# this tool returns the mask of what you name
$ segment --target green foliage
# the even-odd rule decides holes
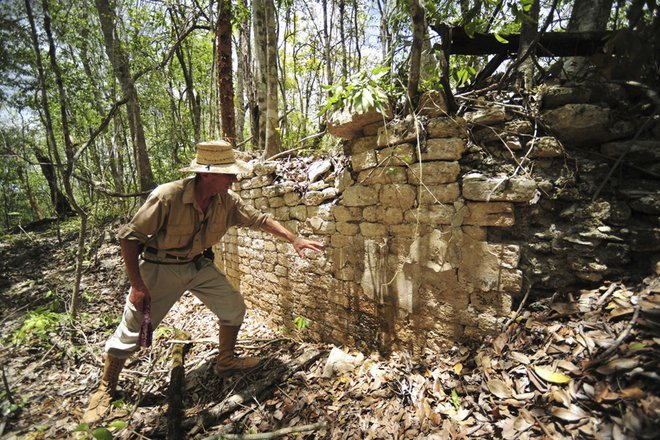
[[[294,318],[293,323],[296,329],[299,331],[306,329],[310,324],[310,320],[302,315],[299,315]]]
[[[58,330],[61,325],[69,322],[71,318],[69,314],[54,311],[60,308],[60,300],[54,292],[50,291],[44,295],[44,299],[51,300],[50,304],[38,308],[27,312],[20,327],[12,333],[8,339],[13,345],[18,346],[38,347],[40,346],[47,347],[51,345],[49,338],[49,334]]]
[[[72,431],[77,434],[76,438],[81,439],[87,439],[91,438],[99,440],[111,440],[116,437],[111,432],[116,431],[126,428],[128,425],[127,421],[117,420],[112,422],[106,427],[100,427],[92,429],[88,423],[81,423]]]
[[[385,77],[390,69],[383,67],[378,67],[370,71],[366,71],[362,72],[348,80],[336,85],[328,86],[323,87],[330,92],[330,96],[319,112],[319,115],[323,115],[329,112],[348,110],[352,112],[363,113],[373,109],[383,114],[387,112],[389,101],[387,93],[388,88],[385,85]]]

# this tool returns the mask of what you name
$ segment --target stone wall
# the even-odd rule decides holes
[[[459,186],[460,160],[466,148],[467,126],[463,118],[437,117],[425,123],[423,141],[416,142],[421,133],[412,122],[383,125],[378,123],[365,127],[361,136],[348,142],[345,150],[351,162],[344,168],[329,161],[313,163],[301,177],[283,181],[276,162],[256,165],[252,178],[240,182],[240,196],[299,234],[323,241],[326,245],[325,255],[307,254],[308,259],[298,259],[288,244],[257,231],[231,231],[223,242],[221,266],[253,306],[267,310],[276,323],[289,326],[297,316],[304,316],[311,323],[305,334],[334,343],[379,348],[384,351],[400,345],[417,352],[427,348],[434,349],[461,338],[477,337],[497,331],[499,321],[510,314],[512,297],[521,290],[522,274],[518,268],[520,247],[509,243],[487,241],[487,229],[511,226],[515,222],[513,205],[532,201],[536,192],[533,181],[518,177],[507,183],[479,175],[464,176]],[[298,185],[311,177],[311,184],[302,190]]]
[[[647,174],[635,193],[623,172],[632,168],[622,166],[615,180],[607,175],[613,163],[586,155],[591,148],[614,159],[625,150],[632,158],[653,156],[657,161],[657,140],[640,140],[640,121],[613,120],[614,110],[605,104],[593,105],[593,100],[604,95],[595,92],[585,95],[584,87],[546,89],[537,117],[522,117],[517,103],[491,105],[482,100],[459,117],[443,117],[443,103],[404,121],[378,122],[343,130],[354,137],[345,143],[343,155],[307,163],[282,161],[256,164],[252,176],[239,183],[241,197],[300,234],[326,243],[324,255],[307,252],[307,259],[297,258],[289,244],[257,231],[231,231],[221,245],[220,265],[253,307],[266,311],[275,325],[291,327],[298,316],[308,320],[305,336],[331,343],[384,351],[402,347],[414,353],[497,332],[524,290],[547,296],[630,272],[638,252],[648,269],[658,256],[658,181]]]

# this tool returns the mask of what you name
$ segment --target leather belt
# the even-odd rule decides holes
[[[156,264],[177,264],[181,265],[190,263],[195,261],[202,256],[201,254],[196,256],[193,258],[184,257],[166,253],[160,253],[158,249],[148,247],[144,249],[144,251],[141,258],[145,261]],[[151,255],[157,259],[149,258],[147,255]],[[166,259],[162,261],[160,258]]]

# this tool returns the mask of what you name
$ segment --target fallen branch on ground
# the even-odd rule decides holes
[[[221,439],[236,440],[263,440],[276,438],[285,435],[295,433],[299,433],[313,431],[324,428],[327,424],[326,422],[320,422],[313,424],[296,426],[283,428],[272,432],[251,434],[220,434],[205,438],[202,440],[217,440]]]

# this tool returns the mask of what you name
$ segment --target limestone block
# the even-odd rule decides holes
[[[447,138],[456,137],[466,139],[467,137],[467,124],[465,119],[461,117],[439,117],[429,121],[427,128],[428,138]]]
[[[335,234],[330,237],[330,245],[335,248],[342,248],[347,247],[353,245],[354,238],[353,235],[343,235]]]
[[[410,249],[409,258],[410,263],[418,265],[429,269],[436,273],[439,272],[451,271],[459,266],[459,258],[455,244],[450,242],[452,235],[450,232],[436,229],[425,235],[418,237],[412,244]]]
[[[458,199],[461,193],[458,183],[448,183],[450,184],[430,185],[421,186],[420,202],[420,206],[424,206],[443,203],[451,203]]]
[[[502,123],[509,119],[504,106],[498,105],[494,105],[489,107],[475,110],[465,113],[464,117],[468,124],[479,125],[493,125]]]
[[[408,182],[414,184],[419,184],[422,180],[425,185],[456,182],[460,171],[460,166],[458,162],[433,161],[435,162],[426,162],[422,164],[418,163],[413,164],[407,171]]]
[[[468,213],[463,220],[463,224],[469,225],[486,226],[509,227],[514,225],[515,221],[513,206],[511,203],[499,202],[492,202],[490,203],[467,203]]]
[[[377,160],[379,167],[404,166],[404,167],[413,162],[416,155],[412,144],[408,143],[389,147],[387,147],[376,151]]]
[[[353,281],[355,280],[357,276],[356,272],[354,267],[349,266],[347,266],[335,272],[335,276],[338,280],[347,281]]]
[[[365,137],[360,137],[348,142],[346,145],[348,155],[354,155],[362,153],[368,151],[377,149],[377,136],[363,136]]]
[[[406,210],[414,206],[417,196],[416,188],[411,185],[404,184],[402,185],[394,184],[396,185],[383,185],[380,190],[379,199],[381,205],[385,207],[394,207]]]
[[[340,111],[336,111],[329,114],[328,125],[328,132],[333,135],[346,139],[352,139],[363,134],[363,127],[379,121],[388,120],[392,118],[392,113],[389,109],[383,114],[374,108],[372,108],[364,113],[354,113],[348,109],[344,109]]]
[[[298,193],[294,192],[288,192],[283,195],[284,201],[287,206],[294,206],[299,204],[301,200],[301,196]]]
[[[354,223],[341,222],[337,222],[335,225],[337,232],[344,235],[350,235],[348,236],[359,234],[360,230],[358,225]]]
[[[253,178],[242,180],[239,183],[241,189],[247,189],[260,188],[272,184],[274,177],[269,175],[265,175],[259,176],[259,175]]]
[[[367,151],[361,153],[355,154],[351,156],[351,164],[354,171],[360,171],[371,168],[375,167],[378,163],[375,150]]]
[[[241,197],[250,200],[262,197],[263,193],[261,188],[255,188],[249,190],[241,191]]]
[[[324,202],[335,198],[338,196],[338,192],[336,188],[332,187],[328,187],[322,191],[310,191],[306,193],[303,197],[303,202],[308,206],[312,206],[319,205]]]
[[[336,230],[335,226],[335,222],[326,221],[318,217],[311,217],[306,220],[304,224],[307,227],[309,227],[313,233],[325,235],[334,233]]]
[[[358,174],[358,182],[363,185],[387,184],[406,183],[407,181],[407,172],[405,167],[389,166],[384,167],[378,167],[363,171]]]
[[[416,114],[432,118],[448,115],[448,106],[446,96],[443,91],[435,90],[425,92],[421,96],[417,108]]]
[[[506,135],[502,126],[498,125],[499,126],[475,127],[472,130],[472,134],[474,142],[478,144],[486,144],[501,143]]]
[[[364,222],[359,224],[361,234],[366,237],[383,237],[387,235],[387,229],[385,225],[378,223],[370,223]]]
[[[407,223],[401,224],[389,225],[388,228],[392,235],[398,237],[407,237],[409,238],[414,236],[416,232],[416,224],[408,222]]]
[[[611,109],[590,104],[568,104],[542,113],[542,119],[552,133],[556,134],[561,141],[568,144],[598,143],[631,135],[635,131],[632,122],[611,123]]]
[[[453,138],[431,138],[425,141],[421,156],[421,161],[444,160],[454,161],[461,158],[466,147],[465,140],[455,137]]]
[[[332,162],[328,159],[320,160],[312,163],[307,171],[307,177],[309,182],[314,182],[320,178],[325,175],[331,170],[332,166]]]
[[[561,143],[555,137],[549,136],[543,136],[545,137],[536,138],[528,143],[530,150],[528,157],[533,159],[536,158],[549,158],[560,157],[564,155],[564,149]]]
[[[609,142],[601,145],[601,153],[611,158],[617,158],[625,154],[625,162],[636,164],[647,169],[652,164],[656,164],[660,163],[660,141],[656,140],[641,140],[633,140],[614,142]]]
[[[318,181],[311,183],[307,186],[307,191],[321,191],[329,187],[331,185],[330,184],[322,180],[323,181]]]
[[[407,211],[404,213],[404,221],[411,223],[419,222],[420,224],[431,225],[450,225],[456,212],[454,206],[450,205],[434,205],[427,207],[423,207],[419,209]]]
[[[424,132],[423,128],[419,122],[411,121],[404,121],[387,125],[379,130],[377,143],[378,147],[384,147],[407,143],[416,142]],[[415,124],[420,124],[416,126]]]
[[[346,206],[364,206],[373,205],[378,202],[378,192],[373,188],[360,185],[356,185],[345,189],[343,196],[343,204]]]
[[[399,208],[390,207],[384,209],[382,216],[382,222],[386,225],[392,225],[401,224],[403,221],[403,210]]]
[[[259,210],[262,211],[267,211],[269,207],[269,203],[267,198],[265,197],[259,197],[254,200],[254,207]]]
[[[507,176],[499,177],[488,177],[480,173],[469,173],[463,177],[463,197],[469,200],[478,201],[503,201],[525,203],[530,202],[536,195],[536,184],[533,179],[518,176],[511,178]]]
[[[335,178],[334,185],[340,193],[344,191],[346,187],[350,186],[354,183],[352,177],[351,172],[347,169],[343,169]]]
[[[514,269],[518,267],[520,260],[521,253],[520,246],[512,244],[489,244],[489,250],[492,254],[497,256],[500,260],[503,268]]]
[[[291,219],[299,220],[304,222],[307,218],[307,207],[304,205],[299,205],[290,208],[290,215]]]
[[[382,208],[379,206],[369,206],[364,208],[363,215],[363,219],[367,222],[379,222],[381,218],[381,214]]]
[[[365,126],[363,129],[363,135],[366,136],[377,136],[379,128],[380,129],[381,128],[385,125],[384,121],[380,120],[380,121],[375,122]]]
[[[256,161],[253,168],[256,176],[265,176],[274,174],[277,168],[277,162],[273,161]]]
[[[323,205],[313,206],[307,207],[308,218],[315,216],[327,221],[334,221],[335,219],[333,212],[333,206],[329,204],[321,204]]]
[[[458,273],[460,282],[482,292],[496,291],[519,292],[522,280],[522,273],[516,269],[510,267],[508,263],[503,262],[498,249],[486,242],[473,240],[463,235],[463,242],[461,246],[461,262]]]
[[[274,217],[279,221],[287,221],[291,220],[290,213],[290,208],[285,206],[277,208],[276,208],[273,213]]]
[[[505,131],[510,134],[521,135],[530,135],[534,133],[534,127],[531,121],[519,119],[514,119],[516,120],[509,121],[505,123]]]
[[[363,219],[362,208],[356,207],[349,207],[338,205],[331,207],[331,212],[334,217],[335,221],[341,222],[358,221]]]
[[[273,208],[279,208],[285,206],[284,199],[283,197],[272,197],[271,199],[270,197],[268,202],[270,207]]]
[[[285,184],[278,184],[265,187],[260,191],[262,196],[270,198],[279,196],[283,196],[288,193],[292,192],[294,187],[292,183]]]

